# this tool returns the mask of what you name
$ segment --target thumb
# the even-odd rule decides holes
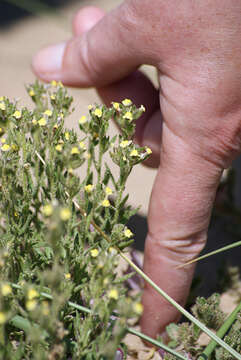
[[[88,31],[93,27],[104,17],[106,13],[101,9],[97,7],[93,6],[87,6],[85,7],[80,9],[75,15],[72,24],[72,31],[74,35],[79,36]]]
[[[61,81],[67,85],[85,87],[93,86],[98,87],[114,82],[122,78],[131,72],[142,63],[141,58],[141,50],[138,52],[138,41],[133,41],[136,37],[134,29],[136,16],[129,2],[125,2],[103,17],[99,13],[97,25],[94,25],[95,19],[89,23],[83,25],[83,30],[86,31],[85,27],[91,30],[85,32],[80,36],[76,36],[66,43],[50,46],[40,51],[34,58],[32,64],[33,69],[37,76],[45,81],[56,80]],[[74,27],[75,34],[79,30]]]
[[[150,204],[148,221],[149,231],[145,246],[144,271],[155,283],[180,304],[184,305],[189,292],[194,270],[194,264],[177,270],[177,266],[197,256],[204,246],[213,203],[221,174],[221,170],[206,160],[193,153],[189,146],[169,130],[164,121],[163,128],[162,145],[159,170],[154,185]],[[146,284],[143,297],[144,313],[141,321],[142,329],[145,333],[152,337],[165,330],[166,325],[179,319],[180,313],[150,286]]]

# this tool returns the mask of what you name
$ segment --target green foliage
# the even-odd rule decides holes
[[[189,358],[193,360],[199,359],[199,357],[203,352],[205,347],[200,345],[198,341],[202,333],[202,331],[193,323],[184,322],[178,325],[174,324],[168,325],[166,329],[170,340],[168,346],[177,350]],[[214,294],[207,299],[203,298],[197,298],[195,304],[192,308],[192,313],[209,328],[217,330],[223,325],[225,318],[224,314],[219,306],[220,301],[220,297],[218,294]],[[224,337],[224,341],[240,354],[241,352],[241,313],[239,312],[236,320],[232,325],[226,336]],[[218,346],[209,358],[211,360],[233,360],[233,356],[220,346]],[[176,358],[172,355],[166,354],[164,358],[166,360],[173,360]]]
[[[196,300],[196,304],[193,306],[192,311],[195,316],[207,326],[212,329],[217,330],[222,324],[224,320],[224,313],[220,310],[219,306],[220,302],[220,295],[216,293],[214,293],[214,294],[207,299],[206,299],[202,297],[198,297]]]
[[[131,140],[135,129],[134,121],[142,114],[144,108],[137,109],[128,99],[119,104],[114,102],[111,108],[94,105],[89,107],[89,116],[79,119],[80,136],[74,131],[64,129],[64,121],[71,111],[72,99],[60,83],[52,82],[51,86],[36,83],[26,88],[35,105],[34,109],[20,108],[18,104],[4,97],[0,99],[1,152],[0,161],[0,268],[0,358],[5,360],[30,359],[89,359],[112,359],[126,332],[127,318],[136,317],[136,298],[128,298],[123,283],[126,278],[118,279],[115,270],[118,264],[118,248],[124,249],[132,240],[133,233],[126,227],[126,222],[134,212],[130,207],[125,208],[126,197],[124,192],[127,179],[134,165],[146,159],[150,153],[150,149],[137,147]],[[108,165],[104,164],[103,155],[108,151],[119,168],[119,177],[115,179]],[[111,138],[108,134],[109,122],[111,118],[115,119],[124,134]],[[69,305],[69,301],[90,309],[90,313],[80,312]],[[81,166],[83,176],[82,180],[76,175],[76,171]],[[112,314],[118,314],[118,318]]]
[[[241,352],[241,312],[237,315],[237,319],[232,326],[228,334],[229,335],[226,335],[224,339],[227,344],[228,344],[240,354]],[[225,349],[221,348],[217,348],[215,354],[217,360],[232,360],[232,357]]]

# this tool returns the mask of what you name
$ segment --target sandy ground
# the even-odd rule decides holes
[[[0,32],[0,95],[5,95],[11,98],[21,97],[21,102],[25,104],[30,104],[30,101],[25,92],[24,85],[34,81],[35,78],[31,70],[31,60],[33,55],[42,47],[49,44],[61,42],[68,39],[71,35],[71,20],[77,9],[82,6],[91,5],[97,5],[108,11],[122,1],[116,0],[85,0],[83,1],[75,2],[70,5],[63,8],[60,11],[61,18],[51,18],[47,17],[43,18],[34,17],[26,18],[5,30]],[[141,206],[140,214],[146,215],[148,207],[148,202],[154,177],[155,177],[155,171],[139,166],[133,172],[129,180],[127,191],[130,195],[129,203],[134,206]],[[71,89],[70,92],[74,97],[76,111],[69,120],[67,126],[77,128],[77,121],[80,116],[86,113],[88,104],[100,101],[93,89]],[[146,66],[145,71],[148,71],[153,77],[154,71]],[[111,132],[116,132],[115,126],[111,126]]]

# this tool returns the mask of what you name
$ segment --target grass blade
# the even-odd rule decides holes
[[[180,265],[176,267],[177,269],[182,268],[193,263],[206,258],[210,256],[215,255],[215,254],[223,252],[236,247],[241,246],[241,241],[239,241],[234,243],[223,247],[208,253],[203,255],[188,262],[184,264]]]
[[[68,301],[67,304],[72,307],[78,310],[89,313],[90,314],[92,313],[90,309],[87,308],[72,302]],[[41,292],[40,295],[48,299],[53,300],[52,294],[51,296],[50,294],[43,292]],[[13,283],[11,283],[11,285],[12,287],[17,289],[21,289],[21,286]]]
[[[184,360],[188,360],[187,358],[170,348],[163,344],[138,331],[137,331],[134,329],[128,328],[128,332],[141,338],[151,343],[156,346],[160,347],[164,350],[173,355],[178,359]]]

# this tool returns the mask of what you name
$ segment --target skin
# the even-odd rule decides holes
[[[137,105],[144,104],[148,110],[137,125],[136,141],[152,148],[153,154],[149,162],[150,166],[158,167],[149,207],[148,220],[149,229],[145,247],[144,270],[154,281],[180,304],[184,305],[189,291],[194,269],[193,265],[180,269],[177,266],[197,256],[205,245],[210,216],[217,188],[223,169],[228,167],[241,150],[241,0],[204,0],[200,1],[186,0],[152,0],[126,0],[118,7],[108,14],[95,7],[89,7],[79,10],[73,21],[73,38],[67,43],[42,49],[33,60],[34,73],[45,81],[60,80],[65,84],[80,87],[95,87],[106,104],[126,98],[131,98]],[[154,338],[169,322],[178,320],[179,316],[176,310],[151,288],[146,285],[143,297],[144,311],[141,321],[142,330]],[[157,67],[160,89],[156,90],[148,79],[136,69],[142,64],[149,64]]]

